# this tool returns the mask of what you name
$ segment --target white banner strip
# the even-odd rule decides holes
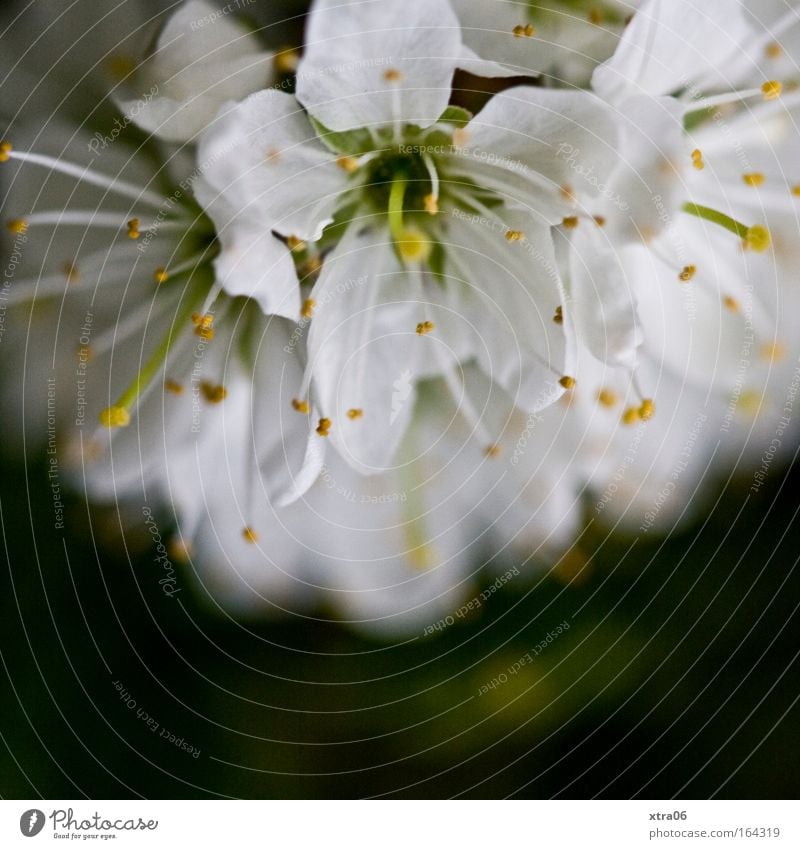
[[[55,840],[73,843],[92,841],[120,846],[177,847],[229,847],[233,849],[280,846],[302,849],[402,849],[444,846],[471,849],[491,847],[606,847],[639,849],[646,846],[699,847],[707,843],[716,847],[800,847],[800,806],[795,802],[759,801],[652,801],[455,801],[61,801],[0,802],[0,846],[31,846]]]

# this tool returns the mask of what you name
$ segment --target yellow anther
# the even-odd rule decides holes
[[[456,147],[463,147],[469,142],[469,132],[464,128],[458,128],[453,131],[452,137],[453,145]]]
[[[629,407],[624,412],[622,416],[622,423],[626,425],[631,425],[640,420],[640,408],[636,407]]]
[[[570,229],[574,229],[579,225],[579,220],[577,216],[568,216],[563,219],[562,223],[565,228]]]
[[[524,24],[517,25],[513,28],[512,33],[515,37],[533,37],[535,34],[535,29],[532,24],[528,23],[529,24]]]
[[[12,144],[7,141],[2,141],[0,144],[0,163],[7,162],[10,158],[10,153],[12,152],[13,148]]]
[[[299,267],[299,273],[302,280],[316,275],[321,269],[323,264],[321,259],[317,256],[311,256]]]
[[[782,92],[782,84],[778,81],[772,80],[764,83],[761,88],[765,100],[773,100],[778,98]]]
[[[347,173],[354,173],[359,167],[359,160],[353,156],[342,155],[342,156],[337,157],[336,162],[339,167]]]
[[[525,236],[524,232],[519,230],[514,230],[510,229],[506,231],[505,236],[506,240],[511,243],[520,241],[524,240]]]
[[[413,227],[403,228],[396,241],[399,254],[404,261],[411,263],[421,263],[426,261],[430,254],[432,247],[432,243],[422,231]]]
[[[576,385],[576,381],[574,377],[568,376],[564,376],[559,379],[559,383],[564,389],[569,390],[573,389]]]
[[[242,531],[243,538],[246,542],[250,544],[254,544],[258,542],[259,537],[257,533],[254,529],[247,525]]]
[[[554,323],[559,325],[563,324],[563,306],[557,306],[553,318]]]
[[[618,397],[615,392],[607,388],[603,388],[598,392],[597,397],[598,402],[603,406],[607,408],[613,408],[618,402]]]
[[[67,262],[62,265],[62,271],[66,278],[68,283],[77,282],[80,278],[80,273],[77,264],[74,262]]]
[[[760,356],[764,359],[774,362],[779,361],[784,359],[787,353],[787,349],[784,344],[778,342],[774,343],[768,343],[761,346],[759,352]]]
[[[138,218],[131,218],[127,223],[127,233],[128,237],[134,240],[138,239],[140,236],[140,229],[139,231],[140,222]]]
[[[363,410],[359,408],[351,408],[346,413],[347,417],[352,420],[357,420],[363,418]]]
[[[439,211],[438,197],[431,193],[424,197],[424,207],[426,212],[430,215],[437,215]]]
[[[764,174],[759,172],[754,172],[752,173],[747,173],[743,175],[743,180],[746,185],[753,187],[757,187],[763,185],[766,179]]]
[[[279,74],[291,74],[295,73],[298,67],[300,59],[300,54],[295,49],[285,49],[275,54],[274,65],[275,71]]]
[[[308,298],[303,302],[301,310],[301,316],[305,319],[309,320],[312,318],[316,305],[316,301],[312,298]]]
[[[293,235],[292,235],[287,238],[287,245],[292,252],[302,252],[306,247],[306,242],[298,237]]]
[[[291,403],[294,410],[302,414],[306,415],[310,412],[310,407],[307,401],[298,399],[293,399]]]
[[[688,282],[693,279],[696,273],[697,269],[695,265],[686,265],[681,271],[678,276],[681,282]]]
[[[756,416],[759,412],[762,404],[763,398],[761,394],[758,390],[744,390],[739,397],[739,407],[741,411],[747,415]]]
[[[16,218],[18,219],[13,219],[7,222],[7,229],[12,233],[18,235],[26,234],[28,227],[28,222],[23,218]]]
[[[732,312],[739,312],[739,302],[733,297],[729,295],[723,296],[723,303],[726,309],[730,310]]]
[[[744,241],[745,247],[751,249],[756,252],[765,252],[771,247],[771,236],[769,231],[766,227],[759,225],[755,225],[748,228]]]
[[[576,198],[573,187],[569,184],[565,184],[560,187],[560,194],[563,199],[570,202],[575,202]]]
[[[800,197],[800,184],[797,184],[792,187],[791,191],[794,196],[796,196]]]
[[[772,59],[776,59],[781,57],[783,53],[783,49],[780,43],[774,41],[765,46],[765,52],[768,57]]]
[[[653,418],[655,411],[655,406],[652,399],[643,399],[638,411],[639,418],[643,421],[647,421]]]
[[[416,329],[416,333],[421,336],[427,334],[431,332],[436,328],[433,322],[427,320],[417,324]]]
[[[155,281],[159,284],[166,282],[169,278],[169,274],[165,267],[159,267],[155,269],[154,276]]]
[[[502,447],[499,443],[495,443],[486,447],[485,451],[485,455],[489,458],[495,458],[501,455],[502,451]]]
[[[167,544],[167,550],[171,559],[182,563],[188,562],[191,558],[193,551],[191,543],[179,537],[172,537]]]
[[[164,383],[165,390],[173,394],[177,395],[181,395],[184,390],[182,384],[172,379],[167,378]]]
[[[213,404],[218,404],[225,400],[227,396],[227,389],[222,384],[214,384],[208,381],[203,381],[200,385],[200,389],[206,401]]]
[[[604,227],[606,223],[606,217],[599,215],[594,215],[593,219],[595,223],[598,227]]]
[[[598,25],[602,23],[603,17],[601,10],[591,7],[588,13],[588,21],[594,25]]]
[[[316,429],[317,434],[322,437],[326,437],[329,435],[332,424],[331,419],[324,417],[319,419],[318,425]]]
[[[105,409],[100,413],[99,418],[100,424],[108,428],[124,427],[130,424],[130,418],[127,408],[120,406],[112,406]]]
[[[693,167],[698,170],[703,170],[705,166],[702,151],[698,149],[693,150],[691,155]]]
[[[214,338],[215,332],[213,328],[214,316],[209,313],[202,315],[195,312],[192,316],[192,320],[195,325],[195,334],[206,341],[210,341]]]
[[[386,82],[393,83],[397,83],[403,80],[403,76],[402,72],[396,69],[389,69],[384,72],[383,77]]]
[[[88,344],[83,346],[79,346],[77,350],[79,357],[82,362],[87,362],[93,359],[94,355],[93,349]]]

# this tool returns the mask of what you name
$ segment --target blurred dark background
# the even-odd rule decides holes
[[[746,501],[746,485],[729,484],[707,517],[667,540],[610,536],[597,524],[583,541],[583,554],[524,581],[512,580],[474,615],[432,636],[390,646],[323,621],[237,622],[223,619],[190,593],[190,576],[178,576],[185,591],[170,600],[153,577],[153,551],[139,538],[119,536],[115,511],[88,513],[84,501],[66,499],[64,531],[54,530],[52,499],[44,459],[27,464],[5,455],[0,471],[3,565],[0,571],[0,795],[6,798],[355,797],[385,795],[415,797],[685,797],[792,798],[800,785],[800,640],[797,512],[800,472],[772,473],[760,492]],[[19,50],[42,34],[25,73],[62,77],[74,100],[27,85],[24,73],[7,91],[26,99],[27,116],[85,108],[87,81],[73,87],[95,60],[78,18],[46,32],[20,18],[9,32]],[[265,28],[286,7],[283,43],[299,44],[304,0],[254,6],[271,14],[256,21]],[[571,627],[508,681],[479,696],[480,689],[505,672],[566,619]],[[73,3],[63,0],[31,4],[49,21]],[[25,4],[2,4],[6,22]],[[56,62],[53,46],[76,44]],[[2,112],[14,115],[17,105],[6,98]]]
[[[523,591],[514,580],[490,599],[478,617],[457,622],[443,633],[392,647],[323,622],[237,623],[217,617],[187,591],[178,606],[152,579],[152,550],[128,557],[113,536],[114,513],[92,515],[91,528],[83,501],[66,503],[66,532],[53,531],[45,466],[4,464],[2,476],[2,530],[7,563],[0,586],[2,653],[0,791],[4,797],[357,797],[381,794],[412,797],[708,797],[794,797],[800,777],[797,528],[798,472],[778,476],[745,506],[741,492],[730,486],[705,524],[666,541],[608,537],[600,527],[584,545],[584,561],[563,563]],[[564,619],[572,626],[509,681],[479,696],[477,691],[528,652]],[[137,707],[128,709],[114,683],[118,680]],[[147,715],[160,725],[157,732],[148,729]],[[164,727],[177,741],[158,736]]]

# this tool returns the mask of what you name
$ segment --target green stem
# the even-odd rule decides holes
[[[692,203],[685,203],[682,208],[683,211],[691,215],[721,226],[738,237],[747,240],[750,227],[745,225],[729,216],[721,212],[708,207]]]
[[[146,388],[155,376],[168,354],[173,342],[176,327],[179,335],[189,322],[197,307],[197,302],[190,301],[186,308],[171,325],[162,341],[130,384],[121,395],[115,405],[127,410],[135,403],[144,388]]]

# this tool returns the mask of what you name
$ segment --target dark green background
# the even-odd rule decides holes
[[[3,672],[0,769],[4,797],[194,797],[199,795],[253,797],[454,796],[609,797],[794,797],[800,776],[798,654],[797,476],[774,476],[769,486],[743,507],[742,492],[730,486],[705,524],[666,541],[638,541],[606,536],[598,527],[584,549],[597,550],[581,580],[570,583],[544,575],[526,591],[500,591],[473,620],[455,624],[441,635],[395,647],[363,638],[331,623],[232,623],[210,612],[200,600],[182,592],[183,608],[163,595],[153,577],[152,551],[128,561],[117,538],[92,545],[86,507],[78,500],[67,504],[69,565],[61,535],[54,530],[44,467],[5,464],[2,480],[3,535],[10,562],[0,585]],[[532,664],[488,695],[475,696],[481,685],[506,669],[565,618],[573,625]],[[156,736],[119,699],[112,681],[121,680],[143,710],[202,752],[198,760]],[[91,522],[98,538],[115,522],[113,513],[97,513]]]

